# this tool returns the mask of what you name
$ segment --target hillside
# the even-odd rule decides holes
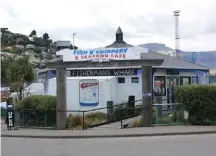
[[[46,31],[42,36],[38,36],[36,30],[32,30],[28,35],[17,33],[12,32],[7,29],[9,28],[1,28],[1,51],[3,52],[7,52],[19,55],[27,51],[30,52],[28,51],[35,53],[38,57],[41,53],[45,52],[46,53],[55,53],[55,42],[50,38],[48,33]],[[72,44],[70,48],[74,48],[72,46]],[[75,45],[75,49],[77,48]]]
[[[188,52],[188,51],[186,52],[182,51],[184,55],[184,60],[188,62],[191,62],[192,58],[192,53],[195,52],[196,52],[196,64],[198,64],[206,66],[212,69],[216,69],[216,51],[196,51],[190,52],[192,51]],[[149,43],[145,44],[140,44],[139,46],[146,48],[150,50],[159,52],[161,51],[165,52],[166,51],[172,50],[172,49],[168,47],[164,44],[156,43]]]

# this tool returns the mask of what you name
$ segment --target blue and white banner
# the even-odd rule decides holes
[[[110,48],[92,49],[75,49],[77,50],[64,49],[57,52],[56,51],[56,55],[63,55],[63,61],[66,62],[76,61],[99,60],[125,60],[136,59],[140,59],[140,53],[143,52],[148,52],[148,50],[144,48],[140,47],[123,47],[121,48]]]

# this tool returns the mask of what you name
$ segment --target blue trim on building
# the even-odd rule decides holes
[[[86,106],[84,107],[89,106],[97,106],[98,104],[98,102],[94,103],[96,102],[92,103],[86,103],[80,102],[81,107],[82,106]]]

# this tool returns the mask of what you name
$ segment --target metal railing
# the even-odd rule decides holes
[[[28,127],[47,128],[51,128],[56,129],[56,111],[67,114],[67,120],[64,126],[69,129],[85,129],[100,126],[107,124],[114,123],[121,128],[132,126],[138,127],[141,122],[140,118],[143,111],[142,104],[136,105],[131,105],[131,103],[141,102],[143,100],[138,100],[136,101],[118,104],[111,107],[106,107],[89,110],[79,111],[81,110],[58,110],[54,109],[45,111],[32,109],[26,109],[19,111],[15,111],[15,122],[18,127]],[[184,115],[182,107],[181,109],[181,104],[176,103],[168,104],[158,104],[154,103],[152,109],[153,113],[153,125],[163,125],[182,124],[184,120]],[[109,108],[113,111],[108,111]],[[168,100],[167,98],[162,101]]]

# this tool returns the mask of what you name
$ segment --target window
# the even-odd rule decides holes
[[[192,77],[192,84],[198,84],[197,79],[197,77]]]
[[[131,79],[131,83],[139,83],[139,77],[132,77]]]
[[[210,78],[210,81],[209,79],[210,83],[216,83],[216,75],[212,75],[208,78]]]
[[[118,77],[118,83],[125,83],[125,78],[123,77]]]
[[[154,76],[154,92],[155,96],[166,96],[166,87],[165,76]]]
[[[191,77],[180,77],[180,85],[182,85],[191,84]]]

